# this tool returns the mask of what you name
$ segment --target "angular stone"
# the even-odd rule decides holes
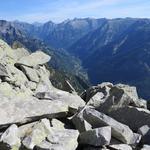
[[[97,92],[88,102],[87,104],[96,108],[100,106],[101,104],[105,102],[104,94],[101,92]]]
[[[16,59],[17,60],[21,59],[23,57],[31,55],[30,54],[27,49],[23,48],[16,48],[18,49],[13,49],[14,54]]]
[[[37,83],[40,81],[39,77],[36,70],[32,68],[25,66],[22,65],[21,68],[24,73],[28,78],[29,80]]]
[[[47,117],[48,118],[60,117],[64,117],[67,115],[68,109],[68,105],[62,104],[61,102],[42,100],[44,101],[37,100],[36,98],[30,97],[31,98],[20,100],[22,99],[14,99],[10,100],[6,98],[5,99],[2,97],[0,105],[0,112],[1,116],[0,121],[0,128],[2,128],[10,124],[19,123],[17,124],[22,124],[24,123],[33,121],[38,120],[38,119]]]
[[[24,146],[28,149],[31,149],[32,150],[36,144],[37,145],[40,144],[48,135],[51,131],[50,124],[49,120],[47,119],[42,119],[42,120],[33,126],[32,131],[28,136],[24,138],[22,142],[23,146]]]
[[[23,65],[31,67],[36,67],[37,65],[41,65],[45,64],[50,61],[51,57],[46,54],[45,53],[41,51],[36,51],[38,52],[35,52],[28,56],[23,57],[18,61],[17,61],[16,65]]]
[[[114,150],[132,150],[132,147],[126,144],[118,144],[114,145],[109,145],[109,149],[110,148]]]
[[[132,146],[136,146],[140,143],[142,136],[140,134],[134,133],[133,135],[132,142]]]
[[[36,93],[36,95],[35,96],[40,99],[45,99],[53,101],[57,101],[55,100],[59,101],[63,102],[63,103],[68,105],[71,110],[73,110],[73,112],[77,110],[78,110],[79,107],[81,107],[85,106],[85,102],[77,95],[76,94],[72,94],[68,92],[57,89],[53,87],[49,92],[42,92]]]
[[[68,129],[62,130],[53,129],[51,133],[51,134],[48,135],[47,140],[48,141],[44,141],[40,143],[40,144],[36,146],[36,150],[53,150],[51,149],[56,150],[76,150],[76,149],[78,145],[77,138],[78,140],[79,132],[77,130],[73,130],[69,129],[68,131]]]
[[[28,82],[28,86],[30,89],[35,91],[37,86],[38,85],[34,82],[30,81]]]
[[[0,64],[0,76],[4,76],[8,77],[8,75],[6,67],[4,65]]]
[[[121,122],[129,126],[132,130],[136,131],[141,127],[144,125],[146,125],[150,126],[150,111],[146,109],[140,108],[129,106],[127,107],[119,108],[115,110],[115,109],[110,111],[109,114],[112,117],[120,122]]]
[[[65,129],[65,124],[57,119],[55,119],[55,118],[51,120],[51,124],[53,128],[60,129]]]
[[[51,90],[53,87],[49,79],[50,75],[50,73],[45,67],[45,66],[40,67],[42,66],[40,66],[38,70],[38,76],[40,77],[40,81],[37,85],[37,87],[35,93],[42,93],[51,91]]]
[[[12,125],[1,135],[0,140],[0,149],[4,150],[10,148],[13,150],[19,150],[19,148],[21,144],[21,143],[20,139],[18,135],[19,135],[18,132],[18,127],[14,124]]]
[[[96,86],[93,86],[85,91],[81,94],[81,98],[84,99],[85,102],[88,102],[95,94],[99,92],[102,93],[103,93],[104,97],[107,97],[109,93],[110,88],[113,87],[113,84],[108,82],[105,82]]]
[[[84,119],[91,124],[93,128],[109,125],[107,126],[111,126],[112,130],[112,136],[117,139],[121,141],[126,144],[130,144],[134,141],[132,141],[133,135],[133,133],[131,129],[127,126],[119,122],[108,116],[93,109],[88,108],[87,110],[86,108],[83,114]]]
[[[111,127],[109,126],[107,127],[103,127],[94,129],[84,132],[80,133],[79,139],[79,143],[82,144],[86,144],[90,145],[97,146],[109,145],[111,138]]]
[[[0,39],[0,62],[2,63],[3,62],[8,63],[6,62],[14,61],[12,60],[16,57],[15,56],[12,49],[11,48],[7,43]]]
[[[23,86],[22,85],[21,89],[16,87],[14,89],[13,85],[6,83],[8,82],[3,82],[1,83],[0,84],[0,93],[9,98],[13,99],[17,99],[19,97],[21,99],[27,98],[32,95],[33,95],[32,91],[29,89]]]
[[[83,132],[87,131],[92,129],[92,126],[85,120],[84,120],[83,116],[83,112],[85,108],[82,109],[82,110],[78,112],[72,117],[72,121],[76,128],[80,133]]]
[[[135,87],[131,87],[127,85],[122,84],[118,84],[114,86],[110,89],[109,94],[109,95],[102,104],[99,105],[99,107],[96,107],[97,110],[106,114],[108,114],[112,111],[110,110],[116,110],[123,107],[130,106],[142,107],[147,108],[145,101],[138,98],[137,94],[136,89]]]
[[[38,123],[38,121],[30,123],[20,126],[19,129],[19,136],[21,140],[22,140],[29,135],[32,131],[34,125]]]
[[[142,142],[146,144],[150,145],[150,127],[147,125],[146,125],[142,126],[142,127],[138,129],[138,133],[142,135]]]
[[[7,77],[3,80],[7,82],[8,82],[8,83],[20,88],[23,86],[26,86],[28,84],[28,80],[24,73],[20,70],[16,68],[13,64],[7,64],[7,66],[6,66],[9,77]]]

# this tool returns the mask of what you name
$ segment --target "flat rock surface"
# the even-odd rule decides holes
[[[1,113],[0,122],[0,127],[2,127],[8,124],[12,124],[17,123],[21,124],[25,123],[29,121],[36,120],[44,117],[44,116],[49,118],[60,117],[65,117],[68,111],[68,106],[60,102],[46,101],[45,100],[41,101],[34,98],[29,99],[25,100],[18,99],[14,100],[2,99],[0,100],[4,102],[1,102],[0,105],[0,115]]]
[[[32,55],[22,57],[20,60],[18,60],[16,64],[18,64],[19,66],[19,64],[27,66],[36,67],[38,65],[42,65],[48,62],[49,60],[50,62],[51,57],[46,54],[45,53],[41,51],[37,51],[37,52],[30,54]]]

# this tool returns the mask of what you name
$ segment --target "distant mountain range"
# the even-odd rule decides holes
[[[136,86],[140,95],[145,98],[150,98],[150,92],[149,94],[150,86],[150,19],[132,19],[128,18],[126,19],[119,19],[107,20],[103,25],[103,26],[85,36],[72,45],[69,49],[70,52],[81,59],[84,67],[87,68],[88,74],[90,79],[92,83],[97,84],[95,83],[106,81],[110,81],[116,83],[120,82],[125,83]]]
[[[31,24],[22,22],[14,21],[15,22],[0,21],[0,36],[10,44],[12,44],[12,41],[18,41],[25,45],[28,48],[32,50],[43,49],[49,53],[49,54],[54,55],[52,62],[52,66],[72,73],[84,76],[86,70],[89,76],[89,78],[92,84],[96,84],[101,82],[108,81],[116,83],[120,82],[129,84],[137,86],[138,90],[140,96],[150,100],[150,33],[150,19],[127,18],[121,19],[122,18],[114,19],[107,19],[103,18],[99,19],[90,19],[92,18],[78,19],[77,18],[72,20],[67,20],[61,23],[57,24],[50,21],[46,23],[42,24],[37,23]]]
[[[87,18],[85,19],[81,19],[67,20],[61,23],[57,24],[56,24],[51,21],[48,22],[40,25],[38,23],[30,24],[25,23],[21,22],[13,22],[14,26],[16,27],[25,33],[29,36],[33,36],[42,40],[47,44],[54,48],[65,48],[65,49],[72,45],[75,42],[88,33],[95,30],[96,29],[102,25],[105,20],[106,19],[93,19]]]
[[[63,85],[65,81],[66,80],[70,81],[73,86],[78,88],[75,89],[80,92],[86,88],[88,87],[88,78],[86,73],[82,67],[80,63],[80,60],[71,55],[66,51],[63,49],[56,49],[52,48],[43,41],[37,37],[28,34],[28,32],[18,27],[16,24],[17,23],[25,27],[26,25],[26,30],[28,30],[30,25],[31,24],[16,22],[9,22],[4,20],[0,20],[0,38],[7,42],[10,45],[15,48],[22,46],[27,48],[29,51],[33,52],[37,50],[42,50],[48,54],[53,57],[49,63],[50,69],[53,73],[51,75],[51,79],[55,86],[59,88],[63,89]],[[36,25],[32,25],[36,28],[38,26]],[[60,83],[57,82],[60,81]],[[57,80],[56,78],[57,75]]]

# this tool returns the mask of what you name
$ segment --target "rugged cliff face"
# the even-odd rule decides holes
[[[50,80],[50,72],[46,69],[45,64],[51,60],[51,57],[41,51],[37,51],[30,54],[26,49],[22,48],[12,49],[8,44],[1,40],[0,41],[0,108],[0,150],[56,150],[91,150],[100,149],[117,150],[138,149],[147,150],[150,148],[149,144],[150,130],[150,112],[147,108],[147,101],[139,98],[136,91],[136,88],[121,84],[114,85],[110,83],[103,83],[88,89],[79,96],[72,85],[66,80],[66,87],[69,92],[60,90],[53,86]]]
[[[6,22],[5,24],[3,20],[0,26],[0,30],[3,34],[8,43],[13,39],[20,39],[22,36],[21,32],[26,37],[28,37],[21,41],[28,41],[23,43],[30,49],[36,48],[40,45],[38,41],[42,40],[44,42],[55,49],[59,49],[54,51],[47,49],[50,55],[54,54],[49,64],[52,65],[59,69],[62,68],[72,73],[75,72],[80,72],[79,75],[84,74],[82,68],[87,72],[91,83],[94,84],[105,81],[113,82],[115,84],[120,82],[136,86],[139,94],[142,98],[150,99],[150,95],[149,91],[150,87],[150,76],[149,78],[150,70],[149,54],[150,50],[149,48],[150,34],[150,19],[127,18],[107,19],[103,18],[99,19],[86,18],[80,19],[77,18],[72,20],[68,20],[58,24],[56,24],[50,21],[46,23],[37,26],[37,25],[19,22]],[[26,40],[32,37],[39,40]],[[69,61],[71,63],[66,63]],[[76,66],[78,67],[71,67]]]

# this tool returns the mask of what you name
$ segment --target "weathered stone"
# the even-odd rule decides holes
[[[13,150],[19,150],[19,148],[21,144],[20,137],[19,139],[18,132],[18,127],[14,124],[12,125],[1,135],[0,140],[0,149],[5,150],[5,149],[8,150],[10,148]]]
[[[85,108],[82,109],[82,110],[78,112],[72,117],[72,121],[76,128],[76,130],[77,128],[80,133],[83,132],[87,131],[92,129],[92,126],[85,120],[84,120],[83,116],[83,112]]]
[[[39,77],[36,70],[32,68],[22,65],[21,66],[22,70],[29,80],[37,83],[40,81]]]
[[[85,91],[81,94],[81,98],[85,100],[87,102],[97,93],[99,93],[97,92],[103,93],[104,97],[107,97],[109,93],[110,88],[113,87],[113,84],[108,82],[105,82],[96,86],[93,86]]]
[[[0,76],[4,76],[8,77],[8,75],[6,67],[4,65],[0,64]]]
[[[142,126],[142,127],[138,129],[138,133],[142,135],[142,142],[146,144],[149,144],[150,146],[150,127],[147,125],[146,125]]]
[[[16,61],[22,58],[22,57],[29,56],[31,54],[26,50],[28,49],[22,48],[16,48],[18,49],[13,49],[13,52],[15,56],[16,60]]]
[[[141,140],[142,136],[140,134],[134,133],[133,135],[132,142],[132,146],[135,146],[139,144]]]
[[[51,124],[53,128],[60,129],[65,129],[65,124],[57,119],[55,119],[55,118],[51,120]]]
[[[125,105],[125,106],[128,105],[138,107],[145,108],[147,107],[146,104],[142,104],[146,102],[142,102],[145,100],[139,99],[137,92],[136,87],[122,84],[118,84],[114,86],[111,90],[110,95],[118,96],[122,99],[119,100],[119,103],[121,103]],[[117,100],[118,97],[117,96],[115,100]],[[121,95],[122,97],[122,98],[120,97]]]
[[[80,133],[79,139],[79,143],[84,144],[86,144],[90,145],[97,146],[109,145],[111,138],[111,127],[109,126],[107,127],[103,127],[94,129],[84,132]]]
[[[37,52],[31,54],[31,55],[23,57],[18,61],[17,61],[16,65],[23,65],[32,67],[36,67],[38,65],[42,65],[50,61],[51,57],[46,54],[45,53],[41,51],[37,51]]]
[[[30,89],[35,91],[37,86],[38,85],[34,82],[30,81],[28,82],[28,86]]]
[[[49,79],[50,75],[50,72],[43,66],[41,67],[40,65],[40,68],[38,70],[38,76],[40,77],[40,81],[37,85],[37,87],[35,93],[42,93],[51,91],[51,90],[53,87]]]
[[[22,141],[24,138],[25,137],[30,134],[31,134],[32,130],[34,125],[38,123],[38,121],[30,123],[20,126],[19,129],[19,136]]]
[[[79,132],[76,130],[70,130],[72,129],[68,130],[69,129],[61,130],[53,129],[51,133],[48,135],[47,140],[42,142],[38,145],[36,147],[37,150],[53,150],[51,149],[56,150],[76,150],[76,149],[78,145],[77,138],[78,140]]]
[[[32,91],[29,89],[23,86],[20,88],[22,89],[18,88],[18,90],[16,86],[14,89],[13,85],[11,85],[6,82],[2,82],[1,84],[0,82],[0,93],[9,98],[14,99],[18,98],[19,96],[20,99],[27,98],[32,95],[33,95]]]
[[[48,135],[51,131],[50,124],[49,120],[47,119],[42,119],[42,120],[33,126],[32,131],[27,137],[26,136],[22,142],[23,146],[24,146],[28,149],[32,149],[31,150],[35,147],[33,146],[40,144]]]
[[[129,106],[127,107],[119,108],[115,110],[115,109],[110,111],[109,114],[112,117],[120,122],[121,122],[129,126],[132,130],[137,131],[141,126],[146,125],[150,126],[150,111],[146,109],[140,108]]]
[[[5,78],[4,82],[5,81],[8,82],[8,83],[16,86],[17,87],[26,86],[28,82],[28,80],[24,73],[18,69],[12,64],[9,64],[6,66],[9,77]]]
[[[132,147],[126,144],[118,144],[114,145],[109,145],[109,149],[110,148],[114,150],[132,150]]]
[[[4,62],[4,63],[8,63],[12,61],[15,62],[12,60],[16,57],[15,56],[12,49],[11,48],[7,43],[0,39],[0,59],[1,63]]]
[[[99,107],[96,107],[97,110],[104,113],[109,114],[112,110],[116,110],[123,107],[130,106],[142,107],[147,108],[146,104],[144,100],[140,100],[137,95],[136,89],[135,87],[131,87],[127,85],[119,84],[114,86],[110,89],[109,94],[110,95],[106,98],[104,102],[99,105]]]
[[[123,124],[122,124],[119,122],[108,116],[93,109],[88,108],[87,110],[86,108],[83,114],[84,119],[88,121],[94,128],[102,126],[107,126],[105,125],[111,126],[112,130],[112,136],[117,139],[121,141],[126,144],[132,144],[133,133],[131,129],[127,126]]]
[[[89,100],[90,101],[86,104],[92,106],[96,108],[100,106],[101,104],[105,102],[104,94],[102,92],[98,92]]]
[[[37,120],[41,118],[48,117],[48,118],[61,117],[65,117],[68,111],[68,106],[59,102],[55,101],[49,101],[45,100],[41,101],[34,98],[25,99],[21,100],[21,99],[10,100],[6,98],[1,97],[0,110],[1,117],[0,120],[0,128],[4,127],[6,125],[17,123],[22,124],[31,121]]]
[[[83,107],[85,104],[85,103],[78,95],[69,93],[69,92],[64,91],[57,89],[53,87],[49,92],[42,92],[36,93],[36,95],[35,96],[40,99],[45,99],[53,101],[57,101],[55,100],[59,101],[63,102],[63,103],[68,105],[70,109],[74,111],[78,110],[79,107]]]

